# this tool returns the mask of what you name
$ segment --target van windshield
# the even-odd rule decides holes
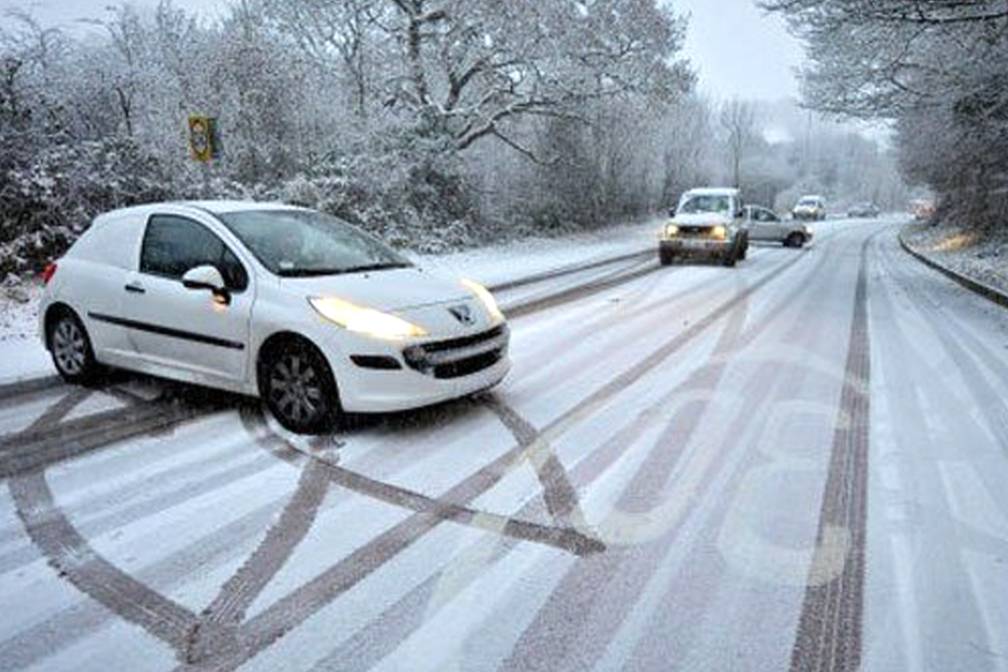
[[[269,271],[282,277],[311,277],[410,267],[411,263],[382,242],[338,218],[310,210],[256,210],[223,214],[218,216]]]

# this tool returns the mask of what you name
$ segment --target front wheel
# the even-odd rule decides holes
[[[285,429],[298,434],[322,434],[335,428],[343,415],[334,378],[326,359],[314,346],[304,341],[291,339],[277,347],[264,358],[260,366],[261,393],[269,410]]]
[[[805,240],[804,236],[797,232],[789,235],[787,239],[785,240],[784,245],[791,248],[800,248],[804,246]]]
[[[748,232],[742,234],[742,237],[740,246],[740,250],[738,255],[738,259],[742,261],[746,260],[749,247],[749,236]]]
[[[659,261],[662,266],[670,266],[673,262],[673,256],[671,252],[660,248],[659,253]]]
[[[51,322],[47,331],[48,347],[58,374],[67,382],[73,384],[89,384],[94,382],[100,374],[100,367],[95,358],[91,341],[81,320],[70,309],[64,309]]]

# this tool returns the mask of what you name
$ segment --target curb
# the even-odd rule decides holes
[[[906,241],[904,237],[905,228],[899,232],[898,239],[903,249],[909,254],[928,266],[936,270],[971,291],[1003,307],[1008,308],[1008,294],[993,287],[950,268],[913,249]]]

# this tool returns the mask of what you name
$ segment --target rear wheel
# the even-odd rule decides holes
[[[269,410],[287,430],[300,434],[319,434],[332,430],[340,421],[342,414],[336,383],[327,361],[319,350],[305,340],[291,338],[270,349],[260,363],[260,383],[261,393]]]
[[[75,384],[89,384],[95,382],[100,373],[100,367],[95,358],[91,342],[83,323],[70,309],[61,309],[50,321],[47,331],[48,347],[58,373],[65,381]]]

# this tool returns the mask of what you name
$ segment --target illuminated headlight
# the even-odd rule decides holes
[[[364,307],[333,297],[317,297],[308,299],[311,306],[324,318],[349,331],[366,335],[385,340],[398,340],[426,336],[427,332],[422,328],[395,316],[376,310]]]
[[[472,292],[476,297],[484,306],[494,322],[503,321],[505,318],[496,301],[488,289],[473,281],[464,279],[460,283]]]
[[[718,225],[712,228],[712,235],[715,239],[722,240],[727,239],[727,230],[725,226],[721,225]]]
[[[678,235],[680,230],[677,225],[672,224],[667,226],[665,231],[666,237],[674,237]]]

